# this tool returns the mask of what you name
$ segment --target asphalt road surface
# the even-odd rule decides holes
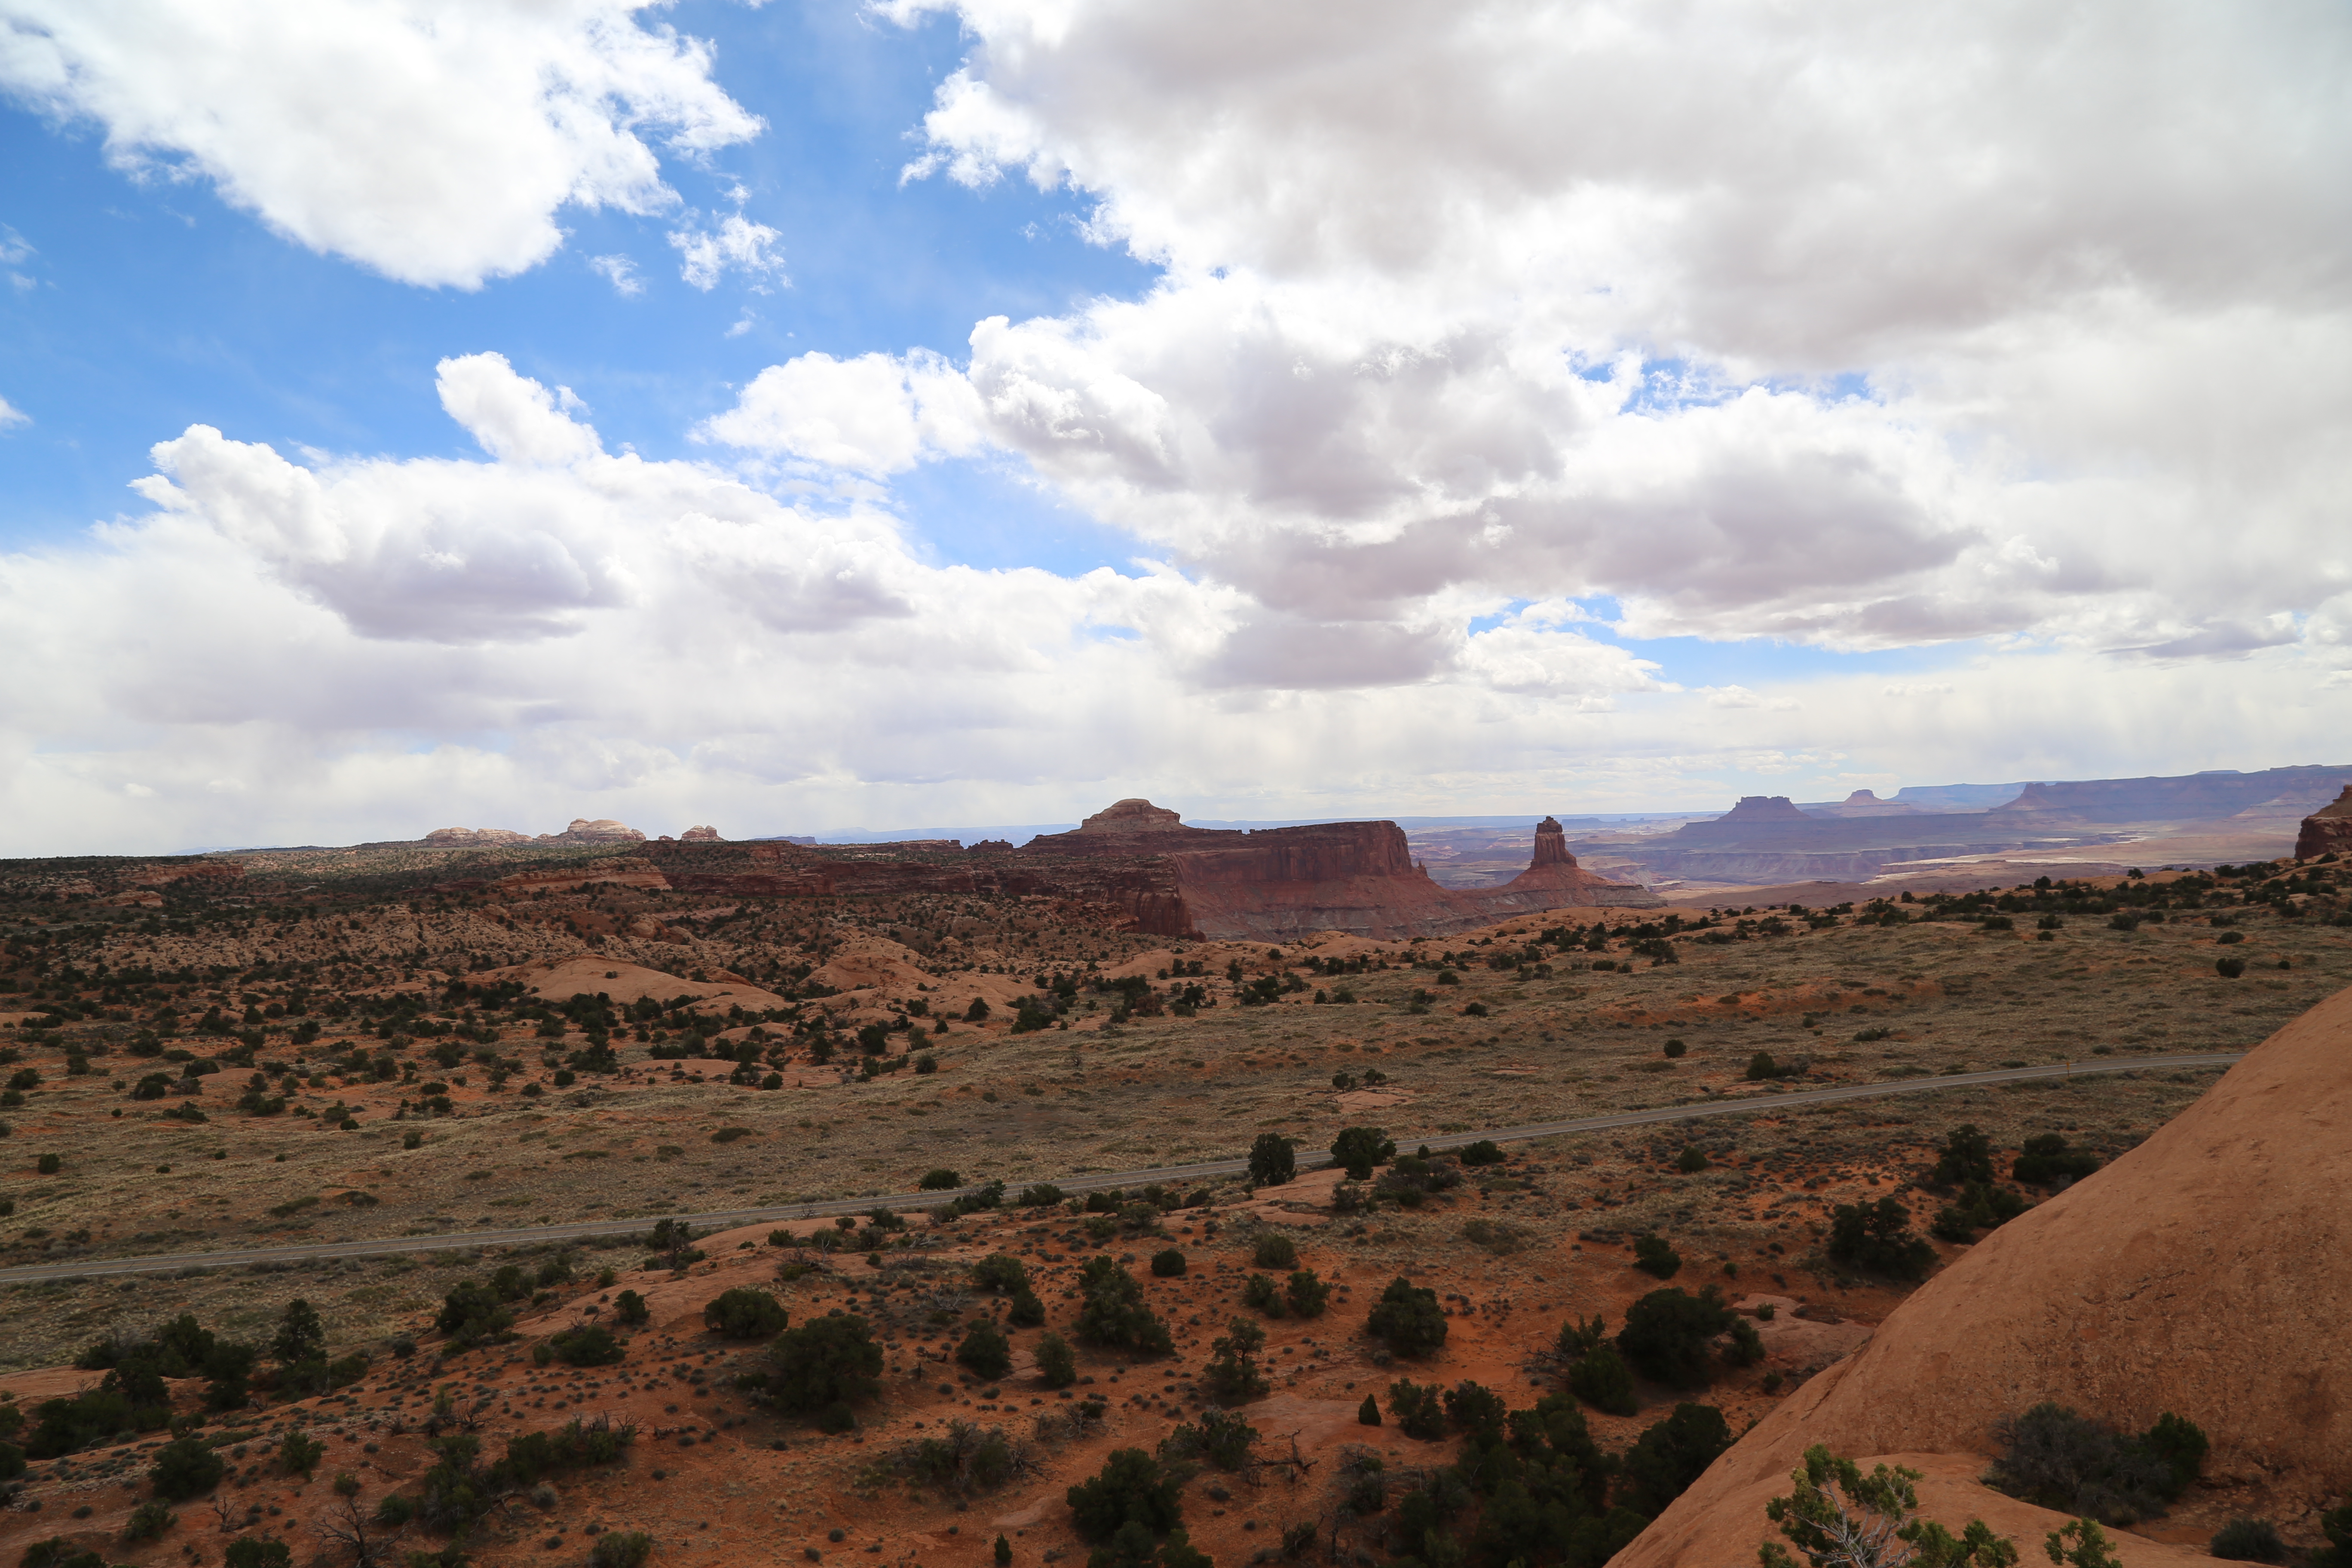
[[[2115,1072],[2229,1067],[2245,1053],[2199,1053],[2054,1064],[1810,1090],[1720,1095],[1668,1107],[1421,1138],[1398,1137],[1400,1147],[1424,1145],[1433,1151],[1456,1149],[1484,1139],[1506,1142],[1721,1116],[1779,1113],[1862,1100],[1965,1087]],[[82,1279],[251,1265],[512,1246],[644,1233],[654,1216],[401,1237],[352,1241],[236,1248],[113,1258],[63,1261],[0,1269],[0,1283]],[[702,1231],[804,1218],[863,1213],[880,1205],[908,1209],[943,1203],[956,1194],[934,1192],[851,1198],[678,1215]],[[1071,1194],[1160,1183],[1169,1185],[1244,1173],[1247,1161],[1239,1157],[1199,1163],[1065,1177],[1053,1184]],[[1300,1151],[1301,1170],[1328,1165],[1328,1156]]]

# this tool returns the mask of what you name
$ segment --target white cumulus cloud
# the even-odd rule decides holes
[[[877,477],[906,470],[926,457],[968,454],[981,445],[978,400],[967,381],[939,355],[918,351],[900,359],[874,353],[845,361],[815,352],[765,369],[740,394],[735,407],[705,422],[697,433],[708,439],[767,455],[799,458],[818,465]]]
[[[754,137],[762,123],[712,83],[709,46],[640,18],[639,0],[0,0],[0,89],[54,115],[102,126],[109,161],[139,175],[208,180],[229,201],[310,248],[348,258],[404,282],[471,288],[544,261],[563,241],[554,215],[568,203],[647,215],[677,204],[661,176],[657,146],[692,156]]]
[[[668,242],[682,254],[681,277],[691,286],[706,292],[713,289],[728,270],[748,274],[759,288],[785,284],[780,232],[770,226],[751,221],[738,213],[727,216],[715,229],[688,229],[669,232]]]

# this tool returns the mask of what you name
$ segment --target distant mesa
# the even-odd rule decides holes
[[[721,837],[712,826],[696,826],[688,828],[681,837],[681,842],[721,842]]]
[[[588,844],[643,843],[647,836],[614,819],[573,819],[565,831],[558,835],[541,835],[535,841],[541,843]]]
[[[1070,831],[1038,836],[1019,847],[999,838],[960,848],[950,841],[904,841],[786,854],[775,844],[704,851],[690,863],[671,859],[670,885],[701,896],[790,898],[991,892],[1037,895],[1117,909],[1133,930],[1155,935],[1286,941],[1328,930],[1387,939],[1453,934],[1521,914],[1577,906],[1653,908],[1664,901],[1648,889],[1600,877],[1579,867],[1556,819],[1538,824],[1529,868],[1503,887],[1462,890],[1441,887],[1413,862],[1404,832],[1391,821],[1329,823],[1251,831],[1191,827],[1176,813],[1139,798],[1118,801]]]
[[[1731,812],[1716,821],[1724,824],[1743,826],[1777,822],[1805,822],[1813,820],[1793,804],[1789,796],[1742,796]]]
[[[1084,819],[1076,833],[1098,835],[1155,833],[1171,831],[1201,831],[1184,828],[1179,812],[1155,806],[1144,798],[1121,799],[1102,811]]]
[[[2352,853],[2352,784],[2347,784],[2335,801],[2302,820],[2294,853],[2298,859],[2310,859],[2332,852],[2341,855]]]
[[[445,827],[434,830],[425,836],[423,842],[430,847],[478,847],[529,843],[532,841],[530,835],[504,828]]]

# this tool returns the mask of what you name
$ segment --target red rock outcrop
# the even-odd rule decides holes
[[[521,872],[501,878],[489,884],[494,890],[509,894],[523,894],[541,890],[565,890],[599,884],[666,889],[672,886],[662,871],[645,859],[624,856],[593,863],[588,866]]]
[[[648,847],[678,890],[730,897],[854,897],[922,892],[980,892],[1047,896],[1113,912],[1144,933],[1181,938],[1220,937],[1281,942],[1328,929],[1382,938],[1447,935],[1522,913],[1574,906],[1653,907],[1664,901],[1643,889],[1599,878],[1578,866],[1556,821],[1538,828],[1536,864],[1508,885],[1486,889],[1446,889],[1413,863],[1404,833],[1389,821],[1325,824],[1246,832],[1189,827],[1174,812],[1129,799],[1090,817],[1077,830],[1040,837],[1022,847],[922,842],[806,848],[787,845],[661,844]]]
[[[2328,853],[2352,854],[2352,784],[2347,784],[2336,800],[2302,820],[2294,853],[2297,859],[2311,859]]]
[[[239,862],[222,860],[200,860],[145,868],[131,876],[128,881],[135,887],[162,887],[187,881],[210,881],[231,882],[241,880],[247,876],[245,867]]]
[[[646,835],[614,819],[573,819],[563,833],[555,835],[541,835],[535,841],[541,843],[583,844],[639,843],[646,841]]]
[[[681,837],[682,842],[719,842],[721,838],[713,826],[696,826],[688,827]]]
[[[452,847],[499,846],[532,842],[530,836],[513,830],[499,828],[446,827],[434,830],[425,835],[422,842],[430,847]]]
[[[1870,1464],[1872,1455],[1931,1455],[1949,1478],[1937,1518],[1955,1530],[1973,1512],[1999,1522],[2025,1507],[1971,1482],[1993,1453],[1997,1420],[2051,1399],[2131,1430],[2143,1430],[2169,1410],[2197,1422],[2213,1444],[2204,1474],[2225,1483],[2264,1485],[2281,1505],[2327,1503],[2352,1486],[2352,1359],[2341,1348],[2346,1252],[2352,1247],[2352,990],[2323,1002],[2269,1037],[2185,1112],[2105,1169],[1990,1234],[1895,1310],[1863,1350],[1802,1387],[1738,1443],[1615,1560],[1611,1568],[1710,1568],[1748,1557],[1769,1531],[1761,1508],[1812,1442]],[[2143,1539],[2118,1536],[2126,1568],[2153,1559]]]

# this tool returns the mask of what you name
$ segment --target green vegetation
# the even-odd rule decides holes
[[[1649,1292],[1628,1309],[1623,1328],[1616,1338],[1616,1349],[1634,1370],[1656,1382],[1678,1388],[1700,1388],[1710,1379],[1712,1340],[1730,1331],[1736,1319],[1714,1286],[1708,1286],[1695,1297],[1675,1287]]]
[[[1415,1287],[1401,1276],[1391,1282],[1369,1314],[1367,1331],[1384,1342],[1393,1353],[1414,1357],[1424,1355],[1444,1344],[1448,1333],[1445,1317],[1433,1289]]]
[[[1079,1281],[1082,1303],[1076,1329],[1078,1339],[1096,1345],[1165,1355],[1172,1351],[1172,1340],[1167,1325],[1148,1309],[1139,1282],[1107,1257],[1097,1256],[1085,1263]]]
[[[1910,1550],[1901,1555],[1884,1544],[1868,1560],[1890,1563],[1907,1561],[1916,1568],[2013,1568],[2019,1557],[2014,1542],[1996,1536],[1981,1521],[1970,1521],[1958,1538],[1933,1521],[1918,1519],[1915,1483],[1920,1472],[1880,1464],[1866,1477],[1851,1459],[1833,1458],[1825,1447],[1815,1445],[1806,1450],[1803,1468],[1792,1477],[1794,1492],[1768,1501],[1767,1516],[1811,1568],[1855,1568],[1857,1541],[1900,1542]],[[1796,1568],[1797,1557],[1779,1542],[1765,1542],[1759,1550],[1759,1568]]]
[[[1835,1205],[1826,1251],[1833,1259],[1896,1279],[1914,1279],[1923,1278],[1937,1258],[1932,1246],[1911,1232],[1909,1210],[1898,1200],[1889,1195],[1873,1204]]]
[[[2038,1505],[2116,1525],[2127,1525],[2158,1514],[2195,1480],[2210,1447],[2204,1432],[2188,1419],[2168,1412],[2146,1433],[2132,1436],[2050,1401],[1996,1423],[1995,1434],[2002,1447],[1985,1479],[1993,1487]]]
[[[789,1323],[789,1312],[767,1291],[745,1288],[730,1288],[706,1304],[702,1314],[707,1330],[723,1338],[745,1341],[769,1339],[782,1331]]]

